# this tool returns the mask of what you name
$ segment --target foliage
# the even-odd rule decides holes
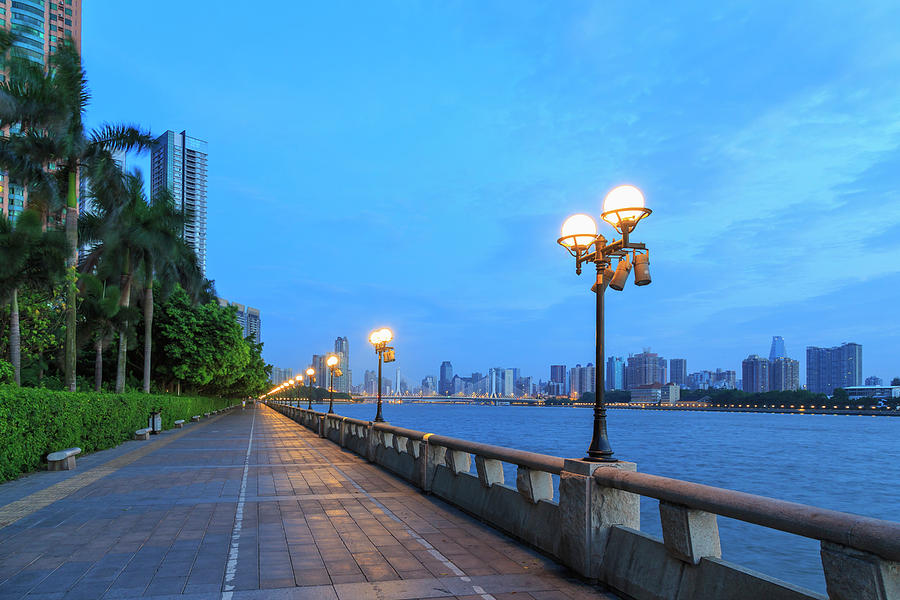
[[[179,381],[195,392],[214,395],[255,395],[265,391],[270,370],[261,357],[262,344],[255,344],[243,338],[234,307],[223,307],[215,303],[194,305],[184,290],[179,285],[167,299],[158,302],[154,311],[156,323],[153,357],[155,379],[163,381],[164,389],[171,390]]]
[[[132,437],[135,430],[146,426],[150,410],[161,410],[164,428],[171,428],[177,419],[189,420],[191,416],[224,408],[232,403],[228,400],[197,397],[146,394],[134,392],[123,394],[50,391],[15,387],[11,385],[0,385],[0,459],[0,481],[11,479],[21,474],[38,468],[48,453],[70,447],[80,447],[85,453],[112,447]]]
[[[891,386],[900,386],[900,377],[894,377],[891,381]]]
[[[13,379],[13,368],[11,364],[1,359],[0,360],[0,384],[12,383]]]

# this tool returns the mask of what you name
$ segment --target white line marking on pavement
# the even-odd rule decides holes
[[[300,438],[311,450],[315,452],[360,492],[363,494],[387,516],[396,522],[404,525],[406,524],[383,504],[332,462],[316,448],[304,439]],[[405,527],[406,532],[425,548],[438,560],[463,581],[470,582],[470,578],[466,577],[463,571],[445,556],[436,549],[426,540],[411,528]],[[493,596],[486,593],[484,589],[478,586],[473,586],[473,590],[482,596],[483,600],[496,600]]]
[[[255,422],[256,410],[254,410],[252,419],[249,439],[244,464],[240,491],[237,506],[234,525],[231,539],[225,577],[224,590],[222,596],[222,600],[232,600],[234,586],[230,584],[234,579],[236,573],[239,550],[239,540],[242,526],[243,512],[246,494],[246,489]]]

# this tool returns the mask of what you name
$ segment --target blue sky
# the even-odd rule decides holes
[[[772,335],[780,335],[803,369],[806,345],[864,344],[864,375],[900,376],[898,307],[900,292],[900,4],[895,2],[837,3],[474,2],[280,3],[230,11],[246,4],[156,1],[150,14],[145,3],[98,1],[86,3],[82,50],[94,96],[88,119],[137,122],[157,132],[186,129],[210,145],[208,271],[221,296],[261,309],[266,360],[280,367],[306,366],[312,354],[330,350],[337,335],[349,336],[355,384],[376,361],[366,334],[380,325],[394,328],[399,368],[413,384],[448,360],[461,375],[504,365],[547,380],[550,365],[593,361],[594,321],[590,274],[576,277],[571,257],[555,243],[561,222],[574,211],[599,215],[603,195],[618,183],[641,187],[654,213],[635,232],[651,249],[652,286],[607,292],[607,353],[623,356],[649,346],[666,358],[687,357],[689,370],[739,367],[749,353],[767,354]],[[149,168],[146,156],[131,163]]]

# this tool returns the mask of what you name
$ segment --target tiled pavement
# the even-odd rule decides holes
[[[563,598],[615,598],[573,578],[564,568],[357,457],[320,438],[269,408],[234,411],[203,424],[196,424],[181,438],[147,443],[160,446],[0,530],[0,599],[178,598],[183,599],[370,599],[450,598],[540,600]],[[72,474],[41,473],[0,486],[1,504],[23,498]],[[79,461],[78,472],[96,467],[133,449],[146,450],[136,442]]]

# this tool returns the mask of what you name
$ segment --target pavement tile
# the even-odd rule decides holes
[[[283,599],[422,598],[481,597],[472,586],[477,585],[498,598],[553,600],[561,597],[614,598],[571,578],[571,572],[432,497],[424,496],[407,483],[327,441],[268,408],[233,412],[186,428],[184,435],[142,455],[0,531],[0,598],[28,593],[28,598],[136,598],[196,600],[221,597],[232,542],[250,426],[254,421],[254,435],[249,457],[236,569],[229,585],[235,599]],[[38,472],[25,484],[0,485],[0,507],[51,485],[67,476]],[[129,443],[129,448],[99,452],[79,462],[79,469],[123,456],[142,446]],[[348,476],[382,504],[377,504],[348,480]],[[418,536],[423,536],[433,548],[424,547]],[[456,576],[460,569],[471,581]]]

